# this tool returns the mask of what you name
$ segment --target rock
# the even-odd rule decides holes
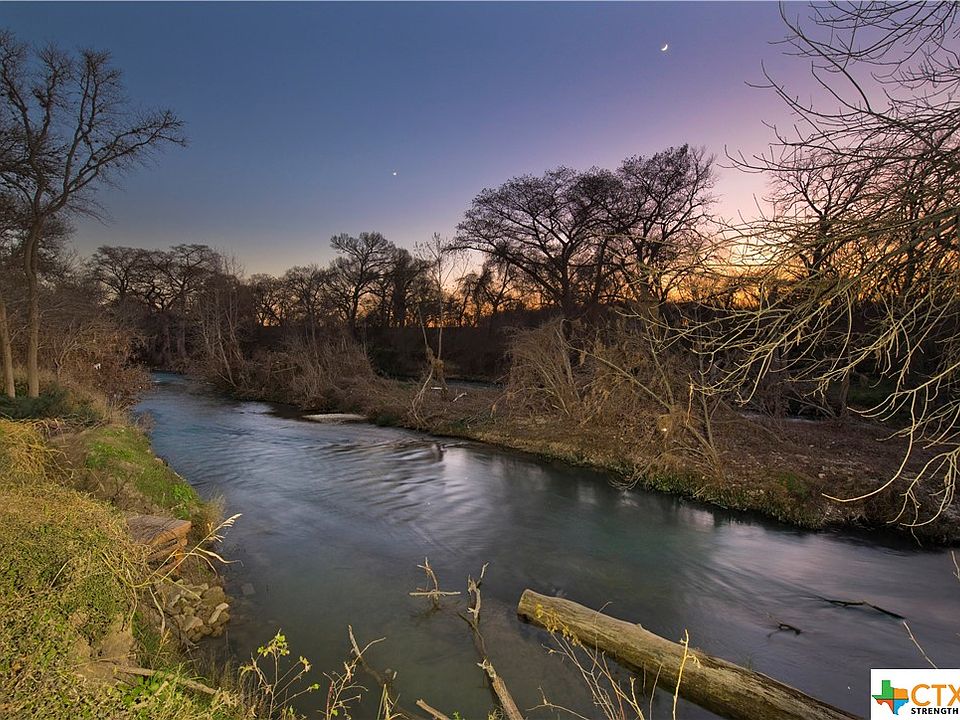
[[[222,613],[230,607],[226,602],[222,602],[216,606],[209,618],[208,623],[210,625],[216,624]]]
[[[188,635],[199,628],[204,624],[201,619],[195,616],[190,616],[186,621],[186,622],[182,627],[183,632],[187,633]]]
[[[218,586],[214,586],[203,592],[202,599],[212,607],[214,607],[226,601],[226,596],[222,588]]]
[[[215,584],[202,583],[195,585],[182,580],[157,582],[155,586],[158,593],[163,597],[165,609],[179,628],[183,637],[190,642],[196,642],[206,636],[220,636],[223,632],[222,627],[229,619],[229,604],[222,586]]]

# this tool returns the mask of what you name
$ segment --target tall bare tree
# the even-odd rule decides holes
[[[291,314],[298,320],[309,337],[315,339],[318,325],[334,310],[331,287],[332,283],[331,272],[315,265],[293,267],[286,272],[282,279],[284,294],[289,300]]]
[[[736,390],[747,401],[770,374],[786,377],[820,397],[861,369],[868,369],[890,383],[885,398],[865,414],[882,419],[910,418],[900,432],[908,447],[901,467],[876,492],[902,481],[903,505],[898,520],[913,525],[930,522],[954,502],[960,463],[960,133],[960,7],[954,3],[893,2],[889,3],[814,3],[803,20],[788,16],[796,6],[781,6],[788,32],[784,47],[807,62],[823,96],[805,102],[769,74],[765,85],[780,97],[796,119],[788,131],[777,130],[770,153],[739,160],[743,168],[772,176],[777,199],[773,216],[742,227],[734,238],[752,265],[756,302],[722,317],[710,355],[724,360],[714,387]]]
[[[3,376],[3,393],[10,398],[16,398],[16,393],[11,332],[8,313],[7,300],[10,291],[8,278],[13,271],[13,249],[20,224],[15,204],[10,197],[0,195],[0,366]]]
[[[396,247],[378,232],[362,232],[357,238],[344,233],[334,236],[331,240],[331,247],[340,254],[333,262],[331,268],[335,282],[334,287],[339,295],[345,318],[351,331],[355,333],[357,329],[358,317],[362,301],[374,290],[377,280],[388,272]]]
[[[616,233],[621,236],[621,261],[627,284],[634,298],[648,299],[660,305],[665,304],[676,286],[688,273],[701,268],[707,246],[705,231],[714,198],[711,193],[715,180],[712,158],[701,149],[684,145],[659,152],[649,157],[636,156],[625,159],[616,173],[622,187],[618,204],[613,210]]]
[[[28,395],[39,396],[39,343],[40,339],[39,258],[46,225],[58,214],[71,213],[99,214],[92,193],[98,186],[148,159],[162,145],[184,143],[181,120],[169,110],[138,112],[131,107],[124,94],[120,71],[112,65],[109,53],[87,50],[72,54],[52,46],[34,49],[18,41],[10,31],[0,32],[0,134],[5,138],[0,163],[0,188],[23,203],[26,220],[22,256],[28,287],[28,332],[27,355]]]
[[[151,271],[150,252],[144,249],[121,246],[100,246],[90,258],[89,265],[94,276],[107,290],[118,305],[123,305],[130,297],[134,295],[145,280],[145,275]]]
[[[527,175],[515,178],[494,189],[486,189],[477,195],[457,229],[456,246],[479,251],[518,270],[534,283],[568,320],[576,318],[597,305],[613,271],[609,210],[618,192],[618,182],[611,172],[595,169],[583,173],[564,167],[536,176]]]

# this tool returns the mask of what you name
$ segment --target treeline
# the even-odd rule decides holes
[[[251,347],[317,339],[319,333],[341,332],[370,346],[371,353],[387,358],[398,343],[409,345],[407,357],[386,360],[380,370],[396,374],[419,372],[426,351],[439,358],[438,328],[482,328],[471,348],[479,353],[505,325],[522,325],[556,312],[569,321],[597,317],[604,307],[627,307],[640,299],[662,305],[683,288],[703,259],[712,179],[711,160],[684,145],[647,158],[629,158],[617,172],[595,169],[584,172],[561,169],[536,177],[520,177],[478,196],[453,239],[446,241],[436,236],[410,250],[397,247],[378,232],[335,235],[329,243],[336,256],[325,266],[297,266],[278,276],[259,274],[244,278],[230,268],[233,261],[208,246],[183,244],[164,250],[104,246],[88,262],[89,278],[101,286],[113,308],[152,339],[140,352],[154,366],[186,367],[202,355],[230,384]],[[472,363],[471,374],[494,375],[501,363],[487,351],[484,363]]]
[[[336,256],[325,266],[311,265],[294,267],[279,276],[260,274],[244,277],[231,269],[232,260],[206,245],[182,244],[162,251],[103,245],[93,255],[84,268],[87,278],[102,290],[113,314],[141,330],[146,341],[137,349],[141,359],[155,367],[181,369],[213,364],[228,382],[244,356],[259,346],[274,347],[296,341],[316,342],[333,334],[374,345],[391,337],[421,337],[425,327],[498,327],[503,316],[529,307],[495,266],[489,262],[476,272],[462,273],[448,289],[437,278],[436,271],[446,272],[447,250],[436,239],[419,247],[415,254],[394,245],[378,232],[364,232],[355,237],[341,233],[330,240]],[[415,350],[422,356],[425,347],[421,341]],[[398,369],[385,365],[382,371],[390,373]]]

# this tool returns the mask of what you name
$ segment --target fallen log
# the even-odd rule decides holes
[[[128,518],[127,522],[130,534],[136,542],[148,546],[149,550],[147,560],[151,562],[162,562],[174,555],[179,555],[185,550],[191,525],[190,521],[155,515],[136,515]]]
[[[585,646],[601,651],[628,669],[638,673],[647,681],[656,678],[660,688],[669,692],[678,691],[680,696],[714,713],[734,720],[762,718],[766,720],[852,720],[857,716],[818,700],[792,687],[766,676],[663,638],[635,624],[606,615],[572,601],[541,595],[527,588],[520,599],[517,612],[522,619],[551,631],[571,635]]]

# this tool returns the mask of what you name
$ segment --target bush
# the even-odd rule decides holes
[[[699,372],[694,355],[664,339],[664,329],[636,320],[611,323],[601,328],[587,331],[575,327],[568,339],[559,320],[514,334],[510,348],[511,365],[506,390],[506,410],[520,420],[533,417],[571,434],[590,435],[592,443],[609,444],[609,455],[639,459],[651,467],[678,464],[695,467],[707,475],[720,474],[720,451],[713,430],[714,418],[727,412],[722,402],[697,390]]]
[[[102,397],[93,392],[62,383],[47,375],[42,378],[40,385],[40,397],[32,398],[27,397],[27,382],[25,376],[17,376],[17,398],[0,396],[0,417],[8,418],[12,420],[64,420],[82,425],[94,425],[104,420],[110,413],[110,407]]]

